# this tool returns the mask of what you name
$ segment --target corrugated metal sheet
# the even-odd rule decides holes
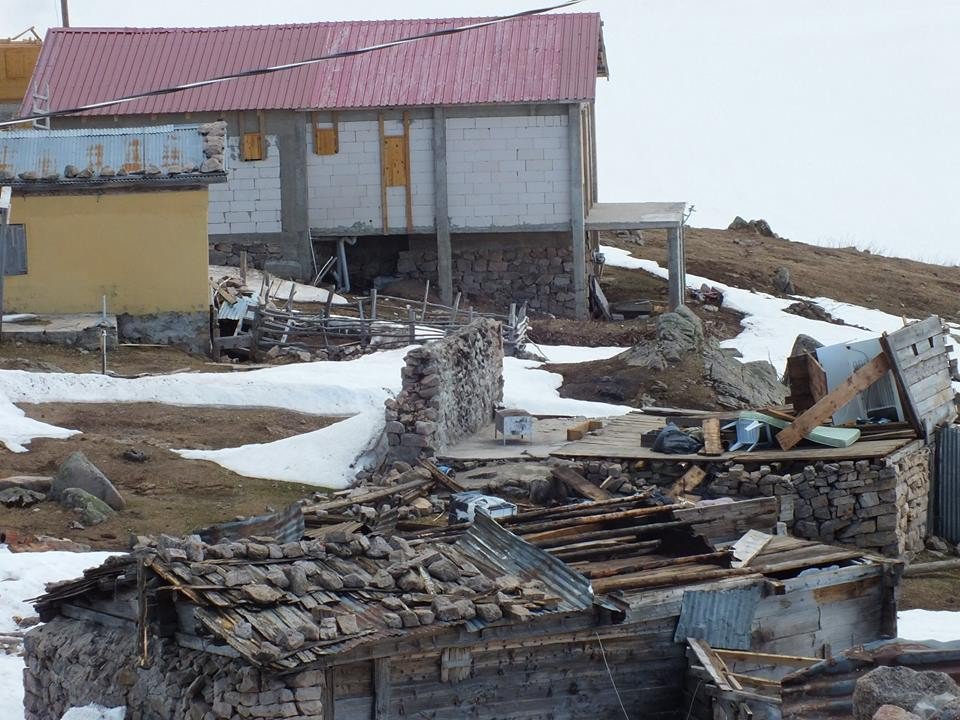
[[[273,513],[214,525],[194,531],[205,543],[214,544],[226,541],[233,541],[256,536],[272,537],[279,543],[295,542],[303,538],[305,527],[304,517],[299,503],[293,503],[283,510]]]
[[[562,561],[531,544],[504,528],[484,513],[478,513],[470,529],[456,541],[455,545],[467,554],[495,567],[502,574],[514,575],[522,580],[539,580],[554,594],[562,599],[557,611],[582,610],[604,602],[595,597],[589,579],[570,568]],[[474,620],[472,629],[483,627],[484,623]],[[616,605],[609,604],[610,609],[618,609]]]
[[[196,125],[165,125],[152,127],[39,131],[35,130],[0,132],[0,170],[14,173],[35,172],[42,177],[55,173],[62,174],[66,165],[71,164],[81,169],[91,167],[98,171],[107,165],[119,172],[123,167],[129,172],[140,170],[151,164],[165,170],[172,166],[190,164],[199,165],[204,161],[203,140]]]
[[[936,466],[934,512],[934,534],[955,543],[960,542],[960,427],[953,425],[946,425],[937,432],[936,449]]]
[[[786,676],[781,680],[782,714],[783,720],[827,720],[833,718],[847,720],[853,717],[853,694],[858,678],[879,666],[906,666],[918,671],[936,671],[948,673],[956,680],[960,678],[960,642],[943,643],[932,641],[921,643],[893,639],[880,641],[846,651],[842,654]]]
[[[749,585],[725,589],[707,590],[686,590],[683,595],[680,615],[674,638],[675,642],[684,642],[688,637],[703,640],[715,648],[751,650],[751,633],[754,616],[761,597],[762,586],[760,581]]]
[[[426,39],[354,57],[339,59],[263,76],[242,79],[91,111],[95,115],[135,114],[256,109],[340,109],[593,100],[600,52],[601,21],[597,13],[573,13],[524,17],[454,35]],[[20,115],[30,112],[33,88],[50,88],[50,110],[62,109],[255,68],[283,64],[477,22],[476,18],[339,22],[268,26],[174,29],[102,28],[57,28],[49,31]]]

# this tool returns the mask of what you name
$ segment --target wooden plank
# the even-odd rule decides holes
[[[384,123],[384,116],[382,112],[378,112],[378,123],[381,175],[380,192],[381,198],[381,208],[382,230],[384,234],[388,234],[389,228],[387,197],[387,168],[385,138]]]
[[[783,450],[791,449],[813,430],[824,423],[839,409],[886,374],[890,369],[890,363],[886,353],[882,352],[868,363],[856,371],[833,390],[799,416],[795,422],[777,434],[777,441]]]
[[[723,447],[720,434],[720,422],[719,418],[705,418],[702,425],[704,446],[700,453],[707,455],[714,456],[723,454]]]
[[[566,438],[568,442],[580,440],[590,431],[590,421],[585,420],[567,428],[566,433]]]
[[[746,651],[719,649],[713,651],[722,658],[736,661],[755,662],[759,665],[768,665],[798,667],[808,667],[823,661],[821,658]]]
[[[564,483],[573,491],[591,500],[598,501],[611,499],[614,496],[609,492],[594,485],[580,474],[569,468],[560,466],[553,469],[552,472],[553,476]]]
[[[891,348],[896,351],[904,349],[933,336],[942,334],[942,323],[939,317],[932,315],[926,319],[888,334]]]
[[[422,478],[398,485],[377,489],[364,494],[350,497],[345,499],[320,503],[303,507],[304,514],[315,512],[319,510],[325,510],[330,511],[347,507],[357,504],[363,504],[397,494],[424,487],[433,483],[435,479],[431,478]]]
[[[336,672],[335,667],[331,666],[324,671],[324,682],[322,702],[322,716],[324,720],[335,720],[335,704]]]
[[[672,497],[678,497],[698,487],[702,483],[706,476],[706,471],[701,467],[697,465],[693,465],[667,490],[666,494]]]
[[[725,691],[730,691],[733,689],[728,683],[725,677],[721,666],[717,663],[717,659],[709,645],[704,641],[694,638],[687,638],[687,643],[696,655],[697,659],[709,675],[711,679],[718,688]]]
[[[810,352],[790,357],[787,361],[787,372],[791,395],[790,400],[796,412],[801,413],[813,406],[817,401],[827,394],[828,390],[825,371],[817,360]]]
[[[378,658],[373,660],[373,675],[374,711],[373,716],[374,720],[388,720],[390,716],[391,688],[391,670],[389,658]]]

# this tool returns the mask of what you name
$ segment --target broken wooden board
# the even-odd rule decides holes
[[[567,428],[566,435],[567,442],[581,440],[587,433],[601,429],[603,425],[602,421],[598,420],[585,420]]]
[[[732,567],[740,568],[749,565],[751,560],[758,555],[772,538],[771,535],[752,529],[746,532],[743,536],[732,545],[732,550],[733,558],[730,563]]]
[[[605,500],[612,498],[613,494],[595,485],[578,473],[570,468],[561,466],[553,468],[552,473],[555,478],[561,481],[568,486],[570,490],[582,496],[594,501]]]
[[[702,426],[704,447],[700,450],[701,454],[712,456],[721,455],[724,450],[721,439],[720,430],[720,419],[715,417],[711,417],[703,420]]]
[[[692,465],[668,490],[666,494],[672,497],[678,497],[698,487],[702,483],[706,476],[705,470],[697,465]]]
[[[882,352],[856,371],[833,390],[800,415],[793,423],[777,434],[777,441],[783,450],[791,449],[816,428],[832,417],[834,413],[885,375],[890,369],[890,362],[886,353]]]
[[[791,394],[788,400],[793,406],[796,413],[801,413],[807,410],[828,393],[826,374],[823,368],[814,356],[808,352],[799,355],[790,357],[787,361],[787,376]]]

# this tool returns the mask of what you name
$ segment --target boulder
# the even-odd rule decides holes
[[[51,494],[54,499],[60,499],[67,488],[79,488],[101,500],[115,510],[124,510],[125,502],[120,494],[114,486],[96,466],[90,462],[82,452],[76,451],[59,468],[53,480],[51,488]]]
[[[43,501],[47,497],[42,493],[20,487],[12,487],[0,491],[0,504],[9,507],[27,507]]]
[[[711,348],[704,352],[705,379],[714,387],[720,404],[732,407],[758,407],[783,404],[789,390],[781,382],[773,365],[766,361],[755,361],[743,363],[716,348]]]
[[[873,716],[872,720],[921,720],[921,718],[913,713],[893,705],[882,705]]]
[[[116,512],[103,501],[85,490],[75,487],[69,487],[62,492],[59,498],[60,503],[65,507],[73,509],[80,517],[81,523],[85,526],[97,525],[111,518]]]
[[[853,696],[854,720],[873,720],[875,714],[884,705],[893,705],[905,709],[913,709],[919,702],[943,695],[960,696],[960,687],[945,673],[933,671],[918,672],[906,667],[878,667],[858,679]]]
[[[776,268],[773,278],[773,285],[779,292],[790,295],[795,294],[795,289],[791,277],[790,270],[782,265]]]

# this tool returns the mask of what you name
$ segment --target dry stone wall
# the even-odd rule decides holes
[[[782,467],[767,465],[756,466],[734,465],[717,474],[708,488],[715,495],[741,497],[777,496],[780,502],[780,518],[796,536],[831,543],[847,544],[893,556],[922,550],[926,533],[927,503],[929,488],[929,449],[922,447],[901,457],[840,461]]]
[[[492,419],[494,410],[503,395],[503,348],[500,323],[489,319],[479,319],[454,334],[410,351],[407,355],[402,373],[402,389],[396,398],[386,401],[385,418],[390,460],[413,461],[423,457],[431,457],[451,443],[480,429]]]
[[[465,238],[455,235],[452,247],[452,279],[455,290],[462,292],[468,300],[478,298],[504,308],[510,304],[526,302],[531,311],[571,317],[575,311],[572,274],[573,256],[569,233],[532,233],[512,234]],[[437,282],[437,256],[435,240],[431,242],[412,242],[409,250],[400,253],[397,264],[397,274],[404,278]]]
[[[239,718],[274,718],[295,717],[304,720],[322,720],[323,672],[309,671],[277,678],[268,676],[238,660],[184,648],[169,640],[153,640],[150,645],[147,667],[140,667],[136,644],[136,628],[133,622],[124,627],[111,627],[59,617],[27,634],[25,641],[26,667],[24,674],[25,698],[25,720],[54,720],[71,707],[94,703],[109,707],[126,706],[129,720],[170,720],[174,718],[191,718],[206,720],[233,720]]]

